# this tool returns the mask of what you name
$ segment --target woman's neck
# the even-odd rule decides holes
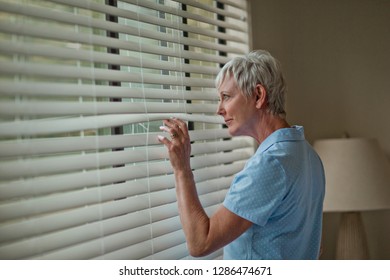
[[[286,120],[286,119],[267,113],[268,114],[264,114],[259,123],[257,131],[255,138],[258,143],[259,144],[260,144],[270,135],[274,132],[279,129],[285,128],[289,128],[291,127]]]

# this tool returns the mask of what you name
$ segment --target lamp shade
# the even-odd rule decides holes
[[[341,138],[335,139],[318,140],[314,143],[314,147],[322,160],[325,169],[326,185],[326,191],[324,203],[324,212],[339,212],[390,209],[390,163],[376,139],[354,138]]]

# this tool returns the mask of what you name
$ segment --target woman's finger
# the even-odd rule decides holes
[[[167,126],[160,126],[160,130],[164,131],[170,134],[171,138],[173,139],[179,136],[178,132],[179,134],[178,130]]]
[[[169,146],[169,141],[165,136],[159,135],[157,137],[159,142],[167,146],[168,144]]]
[[[188,130],[186,122],[185,122],[180,119],[175,118],[167,120],[166,125],[170,127],[174,130],[178,132],[180,134],[182,134],[187,137],[188,135]]]

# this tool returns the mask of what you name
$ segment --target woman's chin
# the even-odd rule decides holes
[[[228,129],[229,134],[232,136],[238,136],[237,131],[238,130],[233,128],[235,127],[229,126]]]
[[[249,136],[251,135],[245,132],[245,131],[236,127],[236,128],[232,126],[229,126],[228,129],[229,134],[233,137],[233,136],[237,137],[238,136]]]

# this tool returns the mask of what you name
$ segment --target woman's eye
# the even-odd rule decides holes
[[[231,96],[227,94],[221,94],[219,101],[219,102],[228,100]]]

